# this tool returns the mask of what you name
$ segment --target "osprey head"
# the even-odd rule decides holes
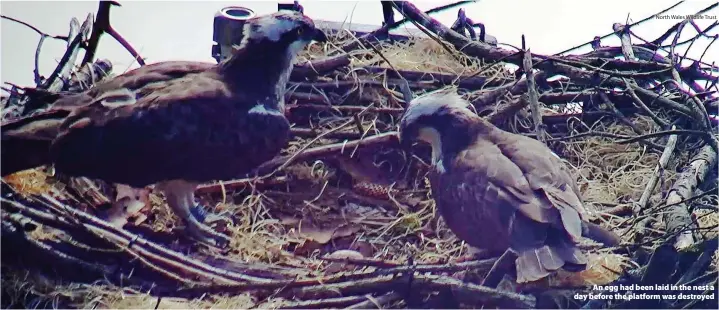
[[[416,98],[411,101],[400,120],[399,131],[399,140],[403,147],[407,148],[411,146],[414,141],[419,140],[431,144],[433,148],[441,146],[440,134],[446,126],[451,126],[451,122],[459,118],[471,118],[475,115],[467,107],[470,103],[453,91],[440,90]]]
[[[256,17],[248,20],[244,26],[243,31],[244,36],[240,46],[242,46],[253,43],[261,43],[275,44],[288,49],[288,53],[295,55],[313,41],[324,42],[327,40],[325,33],[315,27],[313,20],[299,12],[284,10],[275,13]]]
[[[455,153],[468,144],[474,136],[471,129],[477,118],[475,114],[467,108],[468,102],[454,92],[441,90],[417,98],[411,101],[400,121],[399,130],[399,138],[401,146],[406,150],[410,150],[413,143],[418,140],[428,143],[432,150],[432,165],[440,172],[446,171],[442,159]]]

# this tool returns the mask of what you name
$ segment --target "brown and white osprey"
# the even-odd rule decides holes
[[[284,114],[284,91],[297,54],[312,41],[326,41],[326,35],[316,27],[311,19],[295,11],[283,11],[248,20],[243,30],[243,40],[232,57],[219,64],[179,61],[150,64],[98,84],[84,93],[60,98],[50,111],[2,125],[2,176],[44,164],[54,164],[56,171],[69,176],[82,176],[141,188],[153,184],[164,192],[171,209],[185,221],[191,235],[204,242],[228,241],[228,237],[214,231],[199,221],[190,212],[194,205],[194,190],[199,183],[240,177],[277,155],[288,141],[290,125]]]
[[[406,148],[418,139],[430,144],[432,149],[432,169],[429,176],[432,194],[440,213],[452,232],[471,246],[497,254],[509,249],[517,255],[516,263],[517,279],[519,283],[538,280],[561,268],[572,271],[584,270],[588,260],[575,244],[584,236],[609,245],[616,245],[619,240],[616,235],[594,224],[584,221],[585,211],[577,185],[562,161],[542,143],[531,138],[501,130],[475,114],[466,106],[470,104],[456,93],[443,91],[429,94],[412,100],[400,122],[400,141]]]

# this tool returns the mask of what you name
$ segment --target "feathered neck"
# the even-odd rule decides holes
[[[498,129],[495,126],[476,115],[468,111],[455,110],[457,111],[449,111],[433,117],[432,123],[431,127],[437,131],[439,135],[440,143],[440,156],[444,162],[451,160],[460,152],[464,150],[476,141],[480,137],[490,135]]]
[[[243,90],[243,92],[265,97],[270,96],[277,96],[280,100],[284,94],[288,77],[293,67],[295,55],[288,53],[288,46],[274,42],[260,41],[261,42],[249,41],[241,46],[231,57],[218,65],[218,72],[225,77],[227,82]]]

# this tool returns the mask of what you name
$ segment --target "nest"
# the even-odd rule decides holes
[[[249,308],[410,307],[467,307],[490,306],[513,307],[582,306],[573,294],[592,291],[595,285],[642,282],[651,274],[665,273],[677,283],[716,283],[717,198],[714,171],[716,151],[700,136],[665,129],[665,123],[688,129],[698,122],[659,104],[646,102],[654,114],[643,113],[630,94],[572,81],[535,85],[500,62],[459,51],[453,42],[420,37],[401,42],[371,42],[342,55],[338,50],[359,40],[349,32],[338,32],[326,45],[313,45],[301,55],[288,88],[287,100],[295,137],[279,157],[259,168],[263,177],[232,180],[203,185],[196,191],[211,212],[229,217],[234,222],[219,228],[233,237],[227,253],[194,244],[183,236],[178,218],[170,212],[161,196],[151,192],[140,193],[134,208],[115,202],[129,190],[97,180],[62,177],[43,167],[4,177],[3,191],[14,194],[3,202],[3,251],[2,282],[4,307],[161,308]],[[565,161],[575,177],[593,221],[622,235],[622,246],[608,249],[588,241],[581,246],[590,254],[590,268],[580,273],[560,272],[543,281],[517,289],[521,295],[462,283],[485,276],[494,259],[468,260],[473,251],[449,231],[437,211],[426,179],[428,152],[420,147],[412,157],[398,150],[392,134],[408,97],[451,86],[473,102],[476,112],[505,130],[542,138]],[[690,211],[691,246],[679,246],[671,215],[677,205]],[[536,90],[543,133],[534,128],[531,90]],[[638,304],[615,301],[602,307],[632,307]],[[409,276],[417,293],[406,291]],[[670,93],[667,100],[690,100]],[[662,257],[678,263],[655,263]],[[684,199],[671,200],[674,194]]]

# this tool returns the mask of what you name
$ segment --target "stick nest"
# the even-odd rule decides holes
[[[442,87],[455,87],[474,103],[475,110],[505,130],[534,136],[534,126],[521,82],[503,63],[487,63],[459,52],[455,47],[422,37],[403,42],[383,43],[349,52],[349,63],[320,74],[293,77],[286,96],[295,136],[274,166],[268,168],[272,176],[204,184],[197,192],[210,212],[230,217],[234,223],[222,228],[233,237],[228,253],[195,245],[182,237],[180,220],[170,212],[161,196],[150,192],[134,210],[113,213],[114,202],[123,189],[99,181],[50,175],[46,167],[21,172],[3,179],[26,209],[41,211],[45,218],[8,210],[3,200],[3,250],[21,258],[41,254],[54,259],[39,262],[3,256],[3,304],[18,307],[146,308],[242,308],[343,307],[366,302],[365,294],[372,294],[386,307],[407,306],[408,300],[398,297],[400,280],[383,278],[382,271],[410,266],[426,269],[424,283],[441,283],[434,276],[453,283],[473,272],[483,275],[491,264],[465,261],[471,250],[451,233],[437,213],[426,178],[428,153],[421,148],[413,158],[396,149],[391,138],[375,138],[393,131],[406,103],[403,94],[404,81],[414,96]],[[659,135],[626,143],[617,137],[645,135],[666,130],[647,114],[626,112],[619,116],[600,99],[599,92],[613,94],[611,90],[593,88],[570,82],[562,88],[540,89],[539,99],[549,146],[564,159],[577,180],[592,220],[622,235],[622,248],[605,249],[588,241],[582,245],[590,254],[590,267],[582,273],[562,272],[530,287],[548,292],[610,284],[647,265],[646,256],[669,238],[660,212],[670,191],[701,148],[701,138],[679,135],[676,150],[661,171],[657,186],[642,209],[658,211],[632,214],[655,171],[668,135]],[[698,240],[717,239],[717,191],[706,193],[699,189],[700,198],[690,201]],[[124,231],[160,245],[183,256],[179,266],[171,266],[165,252],[150,257],[134,247],[148,247],[139,241],[133,248],[119,240],[98,238],[99,231]],[[346,32],[340,32],[327,45],[314,45],[301,55],[299,63],[317,63],[332,58],[338,48],[356,39]],[[268,280],[256,288],[234,277],[196,267],[188,260]],[[89,223],[79,212],[117,223],[95,229],[77,228],[75,221]],[[617,109],[637,112],[625,95],[610,96]],[[670,123],[678,116],[671,110],[652,107],[657,117]],[[439,306],[443,290],[416,297]],[[716,253],[710,267],[705,273],[716,272]],[[23,244],[28,248],[6,248],[5,244]],[[65,272],[68,265],[83,272]],[[421,291],[429,293],[431,285],[424,285]],[[208,287],[213,281],[226,287]],[[209,280],[214,273],[224,280]],[[575,111],[583,104],[585,113]]]

